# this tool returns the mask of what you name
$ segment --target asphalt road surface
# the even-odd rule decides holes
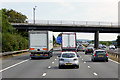
[[[2,78],[118,78],[118,63],[117,63],[113,61],[109,60],[109,62],[91,62],[91,55],[85,55],[84,52],[78,52],[78,53],[80,56],[79,60],[80,62],[79,66],[80,65],[79,69],[69,68],[62,69],[58,69],[58,59],[59,61],[58,54],[59,56],[61,52],[59,51],[54,51],[53,57],[52,57],[49,59],[39,59],[31,60],[29,56],[30,54],[30,53],[18,56],[17,56],[10,58],[4,59],[2,62],[2,70],[0,70],[1,73],[2,71]]]

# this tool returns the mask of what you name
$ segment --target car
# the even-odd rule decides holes
[[[62,52],[60,56],[58,56],[59,58],[59,69],[63,68],[65,66],[69,66],[67,67],[72,66],[76,68],[79,68],[79,57],[78,59],[79,55],[75,52]]]
[[[93,53],[94,49],[93,47],[87,47],[85,51],[85,54],[92,53]]]
[[[102,45],[102,48],[106,48],[106,45]]]
[[[83,51],[84,52],[85,51],[85,47],[82,45],[77,47],[77,51]]]
[[[94,47],[94,44],[89,44],[89,46]]]
[[[101,49],[103,45],[101,44],[99,44],[99,49]]]
[[[114,45],[110,45],[109,48],[110,49],[115,49],[115,46]]]
[[[93,61],[104,61],[108,62],[108,54],[106,50],[95,50],[92,55],[91,60],[91,61],[95,62]]]

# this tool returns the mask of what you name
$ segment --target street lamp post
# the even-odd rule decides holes
[[[33,22],[35,25],[35,10],[37,6],[36,5],[33,9]]]

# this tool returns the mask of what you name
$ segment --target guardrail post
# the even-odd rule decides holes
[[[99,27],[101,25],[100,21],[99,23]]]
[[[111,28],[113,24],[112,23],[111,21]]]
[[[75,21],[73,21],[73,25],[75,25]]]
[[[47,24],[49,25],[49,20],[47,20]]]
[[[61,26],[62,24],[62,19],[61,21]]]
[[[86,20],[86,25],[87,27],[88,23]]]

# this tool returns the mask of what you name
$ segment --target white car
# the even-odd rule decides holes
[[[109,48],[110,49],[115,49],[115,46],[114,45],[110,45]]]
[[[65,66],[73,66],[77,68],[79,68],[79,58],[78,60],[79,55],[78,55],[74,52],[62,52],[60,56],[58,56],[59,58],[59,69],[60,69]]]

